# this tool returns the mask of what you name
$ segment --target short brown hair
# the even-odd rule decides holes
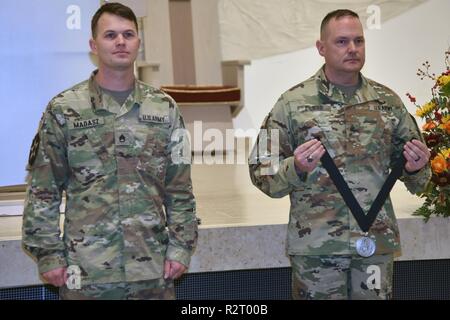
[[[138,25],[136,16],[132,10],[128,7],[120,3],[106,3],[100,7],[94,15],[91,22],[91,27],[92,37],[95,38],[96,36],[96,28],[99,20],[102,14],[108,13],[119,16],[133,22],[136,28],[136,31],[138,31]]]
[[[359,18],[358,14],[351,10],[347,9],[338,9],[328,13],[323,19],[321,23],[320,29],[320,33],[321,37],[322,37],[324,30],[329,21],[334,18],[337,20],[341,18],[341,17],[350,16],[359,19]]]

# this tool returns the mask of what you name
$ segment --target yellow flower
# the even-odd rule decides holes
[[[445,86],[448,83],[450,82],[450,75],[441,75],[437,80],[437,85],[443,87],[441,86]]]
[[[420,117],[424,117],[426,115],[430,113],[436,108],[436,104],[434,101],[430,101],[424,105],[416,111],[416,115]]]
[[[428,187],[420,195],[426,199],[421,208],[417,209],[414,214],[423,216],[426,222],[433,215],[439,216],[439,215],[450,218],[450,145],[449,145],[450,133],[450,47],[445,53],[445,62],[446,68],[443,72],[436,75],[430,71],[430,65],[428,61],[422,64],[423,68],[418,68],[417,75],[422,79],[427,78],[432,79],[431,97],[428,103],[422,105],[418,105],[415,98],[408,93],[407,95],[410,100],[416,107],[416,115],[422,118],[426,122],[422,129],[426,143],[432,155],[429,160],[429,164],[432,170],[432,175]]]
[[[449,158],[450,160],[450,148],[442,151],[441,152],[441,153],[444,158]]]
[[[440,121],[442,123],[437,127],[443,130],[448,132],[450,135],[450,115],[446,115],[448,116],[443,116]]]

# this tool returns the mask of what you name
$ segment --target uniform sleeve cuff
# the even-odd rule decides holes
[[[61,254],[57,253],[57,254],[48,255],[41,257],[38,261],[38,269],[40,274],[59,268],[67,267],[67,263],[65,258],[63,254]]]
[[[297,172],[294,161],[294,157],[292,156],[284,160],[285,161],[286,169],[286,176],[289,183],[297,187],[299,187],[306,182],[308,175],[306,172]]]
[[[169,246],[166,253],[166,259],[169,260],[173,260],[178,262],[186,266],[187,267],[189,267],[190,262],[191,258],[191,251],[177,247],[171,246]]]
[[[405,169],[403,171],[403,175],[406,176],[410,176],[415,175],[421,171],[421,169],[419,170],[415,170],[417,171],[410,172]]]
[[[403,181],[410,191],[410,192],[415,193],[422,192],[425,188],[429,181],[431,177],[431,170],[428,165],[420,170],[419,171],[410,173],[405,170],[404,169],[403,176]]]

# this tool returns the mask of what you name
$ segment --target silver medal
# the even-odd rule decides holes
[[[376,245],[374,241],[368,237],[365,236],[360,238],[356,241],[356,250],[359,255],[363,257],[369,257],[373,255],[374,254],[376,249]]]

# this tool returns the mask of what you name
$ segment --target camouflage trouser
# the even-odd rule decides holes
[[[392,293],[393,255],[388,253],[387,255],[377,255],[367,258],[356,256],[290,256],[292,268],[292,298],[297,300],[315,299],[391,299]]]
[[[175,293],[173,280],[156,279],[154,280],[132,282],[125,282],[102,284],[94,284],[82,286],[81,289],[68,289],[66,285],[59,289],[60,299],[65,300],[158,300],[171,300],[175,299]]]

